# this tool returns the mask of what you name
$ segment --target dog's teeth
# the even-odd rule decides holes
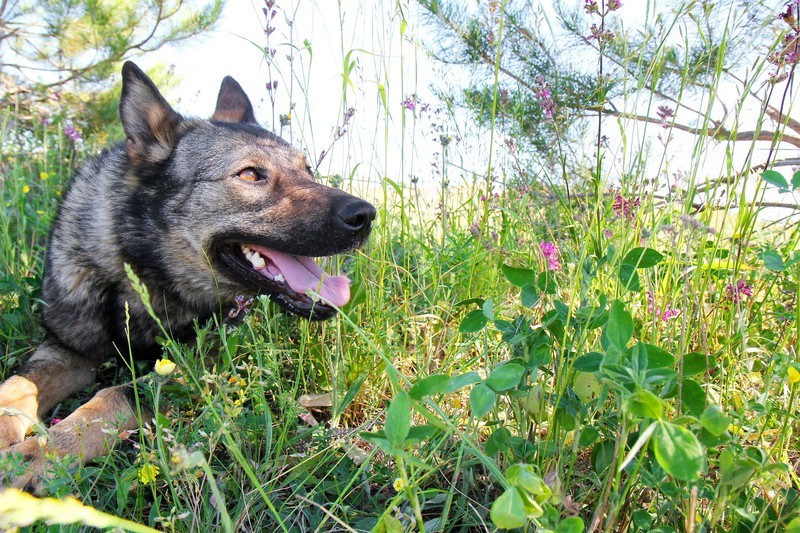
[[[259,269],[263,269],[266,265],[265,261],[261,256],[256,253],[254,253],[252,257],[250,259],[251,264],[256,268]]]
[[[285,279],[283,275],[281,274],[276,274],[273,279],[276,281],[281,282],[285,282]]]
[[[246,254],[248,254],[252,253],[251,247],[244,245],[241,246],[242,251]]]

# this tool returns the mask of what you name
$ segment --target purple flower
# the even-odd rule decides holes
[[[557,107],[555,102],[552,97],[551,85],[541,76],[536,76],[535,81],[534,96],[538,99],[540,107],[548,120],[553,120]]]
[[[544,257],[548,263],[548,270],[553,271],[561,270],[562,266],[559,261],[558,256],[558,250],[556,246],[553,242],[545,241],[546,242],[541,242],[539,246]]]
[[[674,116],[674,110],[666,105],[662,105],[658,107],[657,114],[661,121],[661,126],[665,129],[669,127],[668,122],[667,124],[667,119]]]
[[[629,220],[634,220],[636,211],[640,205],[640,200],[637,196],[631,200],[627,199],[621,195],[617,194],[612,208],[616,214],[618,218],[623,218]]]
[[[82,136],[81,132],[72,125],[69,125],[64,127],[64,134],[68,137],[74,141],[80,140]]]
[[[246,298],[242,295],[237,295],[235,301],[236,307],[231,309],[229,312],[229,318],[235,318],[241,313],[248,314],[251,306],[254,300],[252,297]]]
[[[416,94],[411,95],[406,97],[401,103],[402,107],[410,111],[414,111],[416,107]]]
[[[678,317],[681,313],[680,309],[666,307],[663,310],[655,305],[654,297],[652,291],[647,290],[645,294],[648,302],[648,311],[654,313],[655,317],[660,319],[662,322],[666,322],[671,319]]]
[[[728,284],[725,293],[725,298],[735,304],[740,303],[743,299],[744,296],[750,297],[753,295],[752,288],[747,284],[745,280],[742,279],[735,283]]]

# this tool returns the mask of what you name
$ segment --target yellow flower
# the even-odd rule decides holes
[[[49,178],[49,174],[46,172],[41,172],[40,174],[40,178],[43,180],[47,180]]]
[[[800,383],[800,371],[794,366],[789,366],[787,369],[787,373],[790,384],[795,384]]]
[[[28,185],[24,185],[22,188],[23,195],[24,194],[28,194],[30,190],[30,188]]]
[[[394,481],[393,486],[395,490],[395,491],[399,492],[403,490],[405,486],[404,481],[400,478],[396,478]]]
[[[172,373],[176,369],[176,364],[170,360],[165,358],[163,358],[155,363],[155,370],[158,375],[162,376],[166,376]]]
[[[146,484],[155,481],[160,471],[159,467],[152,464],[148,464],[141,467],[138,471],[138,477],[141,482]]]

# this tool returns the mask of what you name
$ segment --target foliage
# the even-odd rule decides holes
[[[800,330],[800,229],[793,218],[782,224],[767,215],[764,192],[790,196],[798,188],[797,177],[771,168],[752,173],[749,159],[731,170],[720,212],[697,208],[691,192],[662,194],[667,162],[653,172],[625,153],[603,143],[609,123],[601,120],[588,152],[595,152],[582,176],[592,196],[579,197],[567,182],[524,186],[501,163],[470,173],[457,165],[455,150],[437,152],[441,181],[433,191],[405,177],[379,172],[366,189],[358,178],[368,165],[349,159],[334,177],[337,185],[379,198],[381,210],[369,247],[337,262],[354,281],[352,300],[331,323],[300,323],[278,313],[267,299],[257,299],[238,329],[215,321],[197,325],[195,342],[183,346],[163,332],[163,359],[155,366],[134,367],[140,393],[161,408],[156,421],[131,434],[107,457],[80,468],[54,461],[49,488],[54,496],[76,494],[101,512],[164,530],[298,530],[451,531],[488,528],[554,531],[795,531],[800,521],[798,334]],[[9,375],[40,335],[36,321],[45,232],[74,157],[85,156],[59,123],[3,132],[2,188],[0,192],[0,333],[6,354],[0,375]],[[403,85],[402,95],[380,113],[386,134],[417,139],[426,113]],[[354,129],[361,115],[348,111],[360,71],[353,51],[343,51],[342,120]],[[690,53],[669,67],[642,58],[637,73],[696,78]],[[350,150],[351,134],[333,129],[325,151]],[[704,183],[695,159],[682,162],[690,189]],[[364,81],[379,102],[392,102],[393,88]],[[103,368],[103,383],[130,380],[127,371]],[[700,81],[711,87],[728,73],[719,65]],[[311,55],[311,45],[294,44],[297,63]],[[570,147],[550,138],[557,162]],[[0,472],[25,468],[6,456]],[[465,175],[459,188],[449,184],[456,168]],[[556,113],[550,132],[555,136],[565,131]],[[503,124],[497,115],[484,123],[492,132]],[[728,111],[737,116],[748,113],[741,102]],[[553,101],[559,102],[559,85],[551,85]],[[719,140],[733,152],[736,139]],[[392,22],[408,31],[402,16]],[[756,75],[769,76],[767,62]]]

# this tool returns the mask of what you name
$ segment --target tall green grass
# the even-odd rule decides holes
[[[463,125],[464,115],[404,108],[399,103],[420,90],[413,74],[420,49],[410,43],[413,5],[361,8],[383,21],[373,30],[375,50],[349,49],[343,30],[341,114],[374,98],[378,112],[355,114],[344,136],[299,128],[290,134],[330,153],[318,170],[321,178],[374,199],[380,208],[370,244],[339,263],[353,280],[353,299],[337,318],[323,324],[300,322],[281,314],[264,298],[257,299],[243,324],[233,329],[217,320],[199,325],[193,346],[167,341],[163,355],[178,365],[170,376],[149,373],[139,393],[158,404],[158,420],[129,435],[108,457],[79,468],[56,464],[48,486],[55,497],[71,494],[100,511],[163,530],[186,531],[456,531],[513,528],[528,531],[797,531],[800,520],[797,392],[800,385],[797,224],[774,224],[759,205],[771,183],[748,171],[755,161],[728,168],[727,198],[738,198],[738,210],[695,210],[696,189],[705,179],[702,161],[711,141],[698,136],[684,168],[686,189],[662,198],[651,177],[671,172],[666,151],[655,169],[641,163],[650,138],[638,125],[598,118],[594,159],[584,168],[586,185],[574,183],[570,192],[544,169],[531,170],[522,182],[505,163],[514,157],[481,139],[502,139],[501,123],[492,123],[489,132]],[[4,110],[0,223],[0,331],[7,356],[0,362],[0,377],[7,377],[41,337],[37,301],[46,231],[73,163],[92,151],[65,138],[63,124],[31,126]],[[294,24],[282,34],[295,53],[273,66],[287,91],[304,94],[316,80],[305,39]],[[458,144],[485,148],[482,167],[467,169]],[[623,129],[617,158],[601,141],[616,128]],[[127,373],[108,370],[102,377],[107,384],[128,381]],[[434,143],[434,161],[422,161],[416,146]],[[434,162],[433,179],[411,180]],[[722,63],[708,65],[715,80],[722,76]],[[387,164],[399,143],[399,169]],[[390,72],[398,60],[405,67],[400,79]],[[741,143],[718,139],[726,148],[741,150]],[[643,80],[626,80],[635,96]],[[341,27],[352,24],[340,10]],[[756,188],[746,201],[738,193]]]

